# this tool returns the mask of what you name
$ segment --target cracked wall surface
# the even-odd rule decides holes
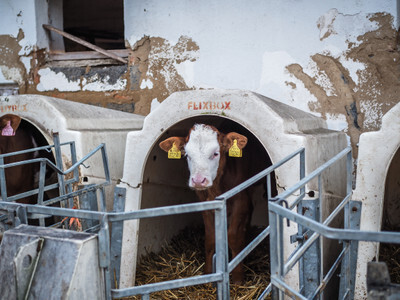
[[[43,51],[32,51],[29,55],[32,66],[29,73],[21,61],[21,57],[18,53],[21,49],[18,41],[24,36],[22,30],[17,38],[10,36],[0,36],[0,69],[6,80],[17,82],[19,86],[19,94],[28,93],[41,94],[105,107],[145,115],[149,114],[151,107],[151,103],[155,101],[160,102],[176,91],[191,89],[180,74],[182,70],[181,65],[189,64],[197,59],[198,45],[189,38],[182,36],[176,44],[172,44],[164,39],[156,37],[145,37],[136,44],[130,54],[128,65],[86,66],[70,66],[66,65],[60,66],[48,64]]]
[[[313,75],[308,74],[300,64],[291,64],[287,66],[287,71],[302,82],[307,90],[315,97],[316,101],[308,101],[310,111],[318,113],[325,119],[329,116],[344,116],[347,124],[346,131],[350,138],[353,149],[356,154],[358,141],[361,133],[380,129],[382,116],[392,107],[399,102],[400,88],[399,82],[400,78],[400,67],[399,63],[400,55],[398,49],[398,31],[392,26],[393,18],[390,14],[376,13],[368,16],[369,20],[377,25],[377,28],[357,37],[356,42],[347,42],[348,47],[341,55],[335,56],[328,53],[324,54],[316,53],[310,57],[315,66],[315,71]],[[336,18],[331,16],[330,23],[324,25],[325,30],[321,32],[321,39],[324,39],[335,33],[334,28]],[[359,63],[363,66],[353,75],[343,62],[344,59]],[[295,89],[296,83],[288,81],[288,86]],[[319,28],[323,27],[318,23]]]
[[[24,91],[26,87],[27,75],[27,71],[24,65],[21,60],[19,53],[22,47],[19,44],[19,40],[20,41],[24,38],[24,34],[22,30],[20,30],[17,37],[15,38],[10,35],[0,35],[0,70],[4,78],[9,81],[13,81],[17,82],[21,89]]]
[[[131,58],[132,64],[131,68],[138,76],[140,79],[131,84],[131,89],[140,92],[139,100],[136,104],[136,113],[145,115],[149,113],[151,108],[151,102],[156,101],[160,102],[174,92],[191,89],[190,81],[183,78],[181,66],[193,63],[198,57],[199,46],[190,38],[185,36],[181,36],[175,45],[167,40],[159,37],[149,37],[145,36],[135,44]]]
[[[126,3],[125,20],[125,42],[128,53],[128,64],[109,63],[105,66],[101,61],[94,64],[88,61],[56,63],[49,60],[48,51],[33,44],[35,38],[31,14],[31,5],[24,10],[23,1],[12,2],[16,6],[8,5],[9,13],[0,12],[9,22],[16,22],[10,28],[10,34],[3,34],[6,30],[0,31],[0,80],[18,83],[20,93],[40,94],[146,115],[161,102],[176,91],[208,88],[249,89],[326,119],[330,128],[346,132],[355,151],[361,133],[379,129],[383,115],[398,102],[399,61],[398,40],[395,17],[396,1],[386,0],[379,4],[354,1],[337,1],[334,8],[324,1],[317,4],[287,1],[276,3],[256,2],[249,6],[238,3],[234,7],[228,0],[213,4],[212,13],[203,4],[195,14],[189,4],[175,9],[176,0],[168,4],[159,0],[149,0],[144,2]],[[306,16],[297,14],[298,9],[306,10],[310,13]]]

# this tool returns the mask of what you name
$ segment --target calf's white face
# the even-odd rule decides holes
[[[210,127],[202,124],[196,124],[191,130],[188,141],[184,147],[190,173],[189,183],[189,187],[196,189],[205,189],[211,187],[217,175],[220,158],[220,145],[218,141],[218,137],[217,132]]]
[[[197,190],[201,190],[209,188],[213,185],[215,179],[218,175],[220,164],[223,169],[225,160],[221,161],[221,155],[227,155],[228,150],[235,142],[238,149],[243,149],[247,143],[247,138],[244,136],[235,132],[231,132],[227,134],[220,133],[217,129],[211,126],[203,124],[197,124],[192,127],[188,137],[171,137],[161,142],[159,145],[162,150],[168,152],[172,149],[176,149],[184,152],[187,159],[190,175],[188,183],[189,187]]]

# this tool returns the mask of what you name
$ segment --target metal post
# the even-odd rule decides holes
[[[107,208],[106,210],[105,188],[103,187],[102,186],[99,190],[99,195],[100,211],[102,212],[106,212]]]
[[[299,175],[301,181],[305,176],[305,151],[304,149],[300,152],[299,157]],[[298,239],[292,240],[292,243],[296,241],[298,241],[299,246],[303,244],[304,242],[304,233],[305,233],[302,225],[298,224],[297,225],[298,234],[297,235]],[[306,284],[307,286],[307,282],[305,282],[305,274],[303,271],[300,271],[299,273],[299,277],[300,291],[303,293],[301,294],[308,293],[304,291]],[[302,214],[303,210],[303,201],[300,201],[298,205],[297,206],[297,212],[301,214]],[[305,267],[303,257],[299,262],[299,266],[300,270],[303,270],[304,270]],[[300,195],[305,195],[305,191],[306,189],[305,185],[300,188]],[[315,216],[310,215],[308,215],[314,219],[315,219]]]
[[[105,144],[103,144],[103,147],[101,149],[102,156],[104,169],[105,174],[105,178],[107,182],[110,182],[111,179],[110,174],[108,160],[108,158]]]
[[[112,299],[111,294],[111,290],[110,265],[110,242],[109,233],[108,218],[107,214],[103,217],[100,230],[98,234],[99,250],[99,264],[102,269],[103,267],[104,273],[105,289],[106,299],[108,300]]]
[[[229,283],[228,260],[228,248],[227,225],[226,202],[225,198],[220,202],[223,204],[220,209],[215,210],[215,234],[216,256],[216,273],[222,273],[223,277],[223,280],[217,283],[217,292],[219,300],[229,299]]]
[[[321,283],[319,274],[321,267],[322,262],[321,262],[319,237],[308,249],[304,254],[300,260],[300,270],[299,274],[301,281],[301,285],[303,288],[301,294],[308,298],[312,295],[319,285]],[[304,212],[304,216],[308,217],[313,220],[319,221],[319,213],[318,202],[317,198],[312,200],[303,200],[302,211],[297,212],[300,213]],[[309,231],[304,230],[302,233],[302,237],[306,235],[310,237],[314,232],[309,230]],[[299,244],[299,246],[303,244],[304,240]]]
[[[6,183],[5,170],[3,166],[4,166],[4,158],[2,157],[0,157],[0,185],[1,197],[3,201],[7,201],[7,192]]]
[[[305,176],[305,150],[303,149],[300,153],[300,180],[304,178]],[[304,186],[300,189],[301,193],[305,193],[305,186]]]
[[[352,284],[351,281],[351,272],[354,272],[351,269],[351,255],[352,257],[351,251],[347,251],[342,262],[341,274],[339,294],[339,299],[344,298],[347,293],[351,292],[350,288]],[[347,153],[346,168],[347,174],[346,179],[346,194],[348,195],[352,193],[352,159],[351,152]],[[344,208],[344,229],[350,229],[352,224],[351,219],[351,205],[349,201]],[[345,240],[343,243],[343,249],[350,247],[354,251],[355,246],[358,250],[358,241],[356,246],[352,241]]]
[[[26,207],[24,206],[19,206],[16,208],[15,217],[15,225],[17,226],[21,224],[28,224],[28,221]]]
[[[72,165],[76,164],[77,160],[75,144],[75,142],[71,142],[70,145],[70,149],[71,159]],[[75,181],[75,182],[79,182],[79,168],[75,168],[73,171],[73,177]],[[74,198],[72,197],[70,198],[68,198],[68,207],[71,208],[74,206]],[[67,193],[71,193],[73,191],[73,187],[71,182],[66,188],[67,188]]]
[[[77,161],[76,149],[75,142],[73,141],[71,142],[70,143],[70,147],[71,157],[72,165],[74,165]],[[77,182],[79,182],[79,168],[75,168],[73,172],[74,180]]]
[[[357,256],[358,250],[358,246],[359,242],[355,240],[345,242],[343,248],[347,244],[350,248],[350,249],[344,258],[341,265],[340,287],[339,292],[339,299],[354,299],[354,293],[356,274]],[[349,212],[349,229],[359,230],[360,226],[362,203],[359,201],[350,201],[349,204],[350,207]]]
[[[94,191],[89,191],[80,195],[79,199],[80,209],[85,210],[94,211],[98,211],[98,207],[96,194],[96,190],[92,190]],[[82,230],[86,230],[93,227],[94,226],[99,224],[99,220],[87,219],[83,219],[82,222]],[[85,186],[88,187],[93,186],[96,184],[92,184]],[[78,188],[80,189],[84,186],[80,186]]]
[[[53,139],[55,151],[56,166],[61,170],[63,171],[63,165],[61,149],[60,143],[59,136],[58,132],[54,133],[53,134]],[[58,173],[57,176],[58,176],[59,188],[59,193],[60,195],[64,195],[65,193],[65,184],[63,175]]]
[[[269,210],[269,219],[271,231],[270,232],[270,260],[271,282],[272,286],[271,295],[272,299],[283,299],[283,294],[274,283],[274,278],[282,279],[284,262],[283,264],[283,251],[282,230],[283,232],[282,224],[283,226],[282,218],[277,214]]]
[[[42,161],[40,162],[39,181],[39,189],[37,203],[39,205],[43,205],[44,191],[45,182],[46,170],[46,161]],[[39,220],[39,225],[43,227],[45,226],[45,222],[43,217],[40,217]]]
[[[123,225],[123,221],[112,222],[111,237],[111,247],[110,252],[111,259],[110,266],[112,274],[115,277],[111,284],[114,289],[118,287],[120,276],[121,252],[122,247]],[[124,212],[125,208],[126,194],[126,189],[119,187],[115,187],[114,194],[114,203],[113,212]]]
[[[318,175],[318,196],[316,204],[316,208],[319,212],[317,221],[319,222],[323,222],[323,218],[321,206],[322,202],[322,173]],[[321,263],[320,262],[319,271],[319,282],[322,282],[324,277],[323,269],[323,265],[324,265],[322,260],[324,259],[324,251],[323,238],[319,238],[319,259]],[[323,292],[319,295],[320,299],[324,299]]]

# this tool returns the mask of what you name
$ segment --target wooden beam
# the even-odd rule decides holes
[[[75,51],[73,52],[54,52],[56,53],[51,52],[49,53],[49,57],[52,61],[73,60],[81,60],[100,59],[104,58],[104,55],[95,51]],[[129,55],[130,50],[126,49],[116,49],[114,50],[108,50],[109,53],[112,53],[124,59],[128,57]]]
[[[71,40],[84,46],[100,53],[106,56],[114,59],[127,65],[128,61],[118,56],[113,53],[99,47],[79,38],[63,31],[52,26],[47,24],[42,24],[43,28],[57,33]]]

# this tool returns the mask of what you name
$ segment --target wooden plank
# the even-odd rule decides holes
[[[106,57],[102,54],[95,51],[79,51],[75,52],[69,52],[55,53],[51,53],[50,52],[49,57],[52,61],[73,60],[82,60],[99,59],[104,58]],[[108,50],[108,52],[113,53],[113,54],[118,56],[124,58],[128,57],[130,51],[127,49],[120,49],[116,50]]]
[[[86,47],[98,52],[108,57],[112,58],[125,64],[129,63],[128,62],[128,61],[108,51],[90,43],[63,31],[52,26],[47,24],[43,24],[42,26],[46,29],[57,33],[73,41],[85,46]]]

